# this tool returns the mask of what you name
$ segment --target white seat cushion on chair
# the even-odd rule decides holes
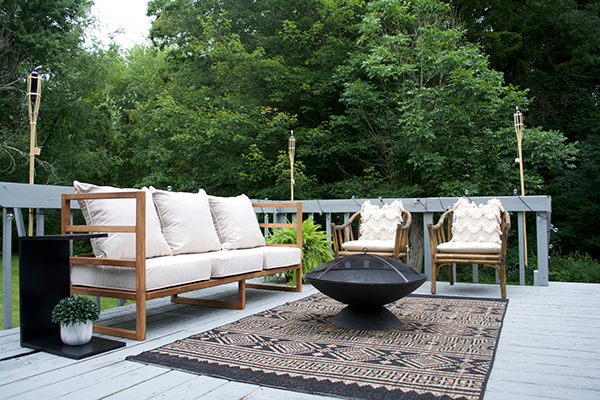
[[[367,249],[367,252],[393,252],[395,240],[355,240],[342,243],[342,249],[350,251],[362,251]]]
[[[486,242],[453,242],[449,242],[443,243],[437,246],[437,251],[444,253],[457,253],[480,254],[495,254],[499,253],[501,249],[501,245],[496,243]]]
[[[136,199],[105,199],[103,200],[80,200],[79,203],[87,225],[113,225],[120,226],[127,225],[134,226],[136,221]],[[160,222],[149,189],[142,189],[146,194],[146,258],[165,256],[171,256],[172,252],[162,233]],[[99,258],[135,259],[135,235],[131,233],[110,233],[108,237],[91,240],[92,245],[95,256]],[[106,186],[100,186],[74,181],[74,188],[76,193],[99,193],[139,191],[139,189],[123,189]]]
[[[150,187],[161,224],[164,236],[174,255],[180,254],[201,253],[220,250],[221,245],[213,223],[208,197],[204,190],[200,189],[198,193],[172,192],[157,189]]]
[[[243,194],[235,197],[226,197],[208,196],[215,227],[221,243],[222,250],[231,250],[257,247],[267,245],[261,231],[254,209],[250,200],[247,196]]]
[[[438,245],[437,248],[440,252],[449,253],[479,253],[488,254],[501,252],[501,225],[503,208],[501,202],[497,199],[490,199],[487,204],[481,204],[478,206],[464,198],[458,200],[453,209],[452,238],[449,242]]]
[[[360,236],[357,240],[394,240],[397,229],[397,225],[403,223],[403,217],[402,213],[404,209],[401,201],[396,200],[392,203],[381,207],[373,205],[369,201],[365,201],[361,208],[361,217]]]

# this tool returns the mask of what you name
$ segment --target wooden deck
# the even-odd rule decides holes
[[[124,340],[128,346],[115,351],[78,361],[21,348],[19,344],[19,328],[0,331],[0,398],[23,399],[145,399],[154,398],[177,399],[318,400],[326,397],[290,392],[203,376],[126,361],[124,357],[139,353],[236,320],[240,318],[314,293],[315,289],[306,284],[302,293],[274,292],[248,289],[246,310],[228,310],[172,304],[166,298],[148,302],[148,339],[143,342]],[[600,284],[551,283],[549,287],[511,286],[507,287],[509,303],[495,361],[483,400],[530,399],[600,399]],[[451,287],[444,281],[437,284],[438,294],[445,294],[478,297],[499,297],[500,288],[496,285],[458,284]],[[103,318],[130,325],[135,316],[131,306],[103,311]],[[236,294],[237,286],[233,284],[203,290],[203,296],[222,297]],[[416,293],[429,293],[429,284],[425,283]]]

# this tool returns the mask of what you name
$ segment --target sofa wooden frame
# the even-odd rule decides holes
[[[90,232],[105,233],[127,232],[136,234],[136,260],[98,258],[91,256],[70,256],[70,264],[108,265],[135,268],[136,272],[136,291],[71,285],[71,293],[78,294],[132,300],[136,301],[136,330],[131,330],[94,324],[94,332],[141,341],[146,339],[146,300],[167,296],[171,296],[171,301],[177,303],[234,309],[245,309],[245,288],[254,288],[298,292],[302,292],[302,263],[294,265],[282,267],[189,283],[153,290],[146,290],[146,251],[146,195],[143,191],[133,192],[96,193],[90,194],[62,194],[61,215],[61,234]],[[136,202],[136,224],[127,226],[92,226],[71,224],[71,201],[78,200],[109,199],[130,199]],[[295,228],[297,233],[296,245],[286,245],[266,244],[270,246],[282,246],[302,248],[302,203],[269,202],[271,203],[252,203],[255,208],[276,208],[283,207],[296,209],[297,218],[295,223],[259,223],[261,228]],[[192,298],[178,296],[183,293],[238,281],[238,297],[236,302]],[[246,283],[247,279],[296,270],[296,287],[253,283]]]

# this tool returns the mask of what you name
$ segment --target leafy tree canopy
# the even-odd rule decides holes
[[[517,106],[526,111],[529,103],[526,92],[504,83],[502,74],[493,70],[480,48],[466,40],[467,32],[444,2],[432,0],[403,1],[221,1],[155,0],[149,4],[149,12],[157,16],[151,34],[154,41],[168,52],[170,88],[138,110],[140,134],[143,140],[136,159],[150,169],[147,180],[188,188],[202,186],[223,194],[244,191],[256,196],[285,196],[285,163],[274,164],[280,151],[285,151],[289,130],[293,129],[299,142],[297,155],[304,167],[298,197],[323,197],[427,195],[463,194],[465,189],[478,194],[508,194],[519,184],[514,161],[516,144],[511,115]],[[561,169],[575,152],[559,132],[533,129],[524,145],[532,149],[527,178],[531,192],[541,188],[545,171]]]

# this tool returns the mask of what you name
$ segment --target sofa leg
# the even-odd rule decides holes
[[[220,300],[214,300],[204,299],[185,297],[181,297],[176,294],[171,296],[171,302],[179,304],[195,305],[200,306],[212,307],[217,308],[236,309],[241,310],[245,309],[246,298],[245,295],[246,284],[245,280],[239,280],[238,283],[238,296],[237,302],[224,301]]]

